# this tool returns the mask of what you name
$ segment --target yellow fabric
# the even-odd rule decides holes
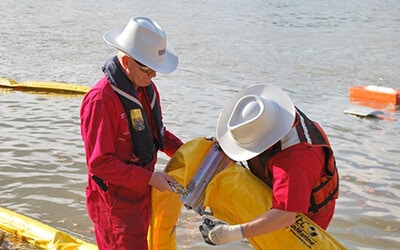
[[[171,192],[162,192],[153,188],[152,191],[152,219],[148,235],[148,239],[149,249],[160,250],[168,250],[177,249],[176,242],[176,236],[175,227],[181,210],[183,205],[179,199],[179,195]],[[168,163],[164,171],[169,173],[179,183],[186,187],[192,178],[203,159],[213,145],[212,141],[205,140],[204,138],[197,138],[186,143],[174,154]]]
[[[73,250],[93,250],[98,249],[96,245],[84,241],[76,238],[54,228],[35,220],[22,215],[0,207],[0,228],[12,234],[23,237],[30,243],[42,249]]]
[[[271,208],[271,189],[253,175],[249,170],[234,163],[230,162],[226,168],[212,178],[206,189],[204,205],[212,211],[215,218],[222,220],[231,224],[242,223],[253,219]],[[248,239],[252,246],[256,249],[337,249],[347,249],[303,214],[298,214],[296,223],[286,229],[282,229],[275,232]],[[153,189],[152,198],[152,221],[148,237],[149,248],[153,250],[166,250],[177,249],[175,227],[183,204],[179,199],[179,195],[169,192],[161,192]],[[204,159],[214,142],[201,138],[197,138],[184,144],[170,160],[165,170],[181,184],[186,187]]]
[[[206,192],[206,199],[204,205],[209,207],[215,217],[231,224],[236,224],[249,221],[262,214],[271,208],[272,198],[271,189],[262,182],[247,169],[232,163],[223,171],[215,175],[207,187]],[[321,228],[310,219],[302,214],[297,214],[296,221],[293,225],[286,229],[282,229],[268,234],[248,239],[252,246],[256,249],[322,249],[326,250],[333,249],[347,249]]]

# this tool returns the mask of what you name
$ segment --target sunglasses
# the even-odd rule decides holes
[[[134,59],[133,60],[138,64],[139,68],[139,69],[148,74],[152,73],[154,70],[141,63]]]

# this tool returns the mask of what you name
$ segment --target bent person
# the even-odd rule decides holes
[[[272,208],[250,221],[241,224],[231,225],[206,221],[200,227],[200,231],[208,244],[223,244],[244,238],[249,238],[269,233],[289,226],[295,222],[296,213],[303,213],[325,230],[328,226],[334,214],[336,200],[338,196],[338,173],[336,168],[334,154],[327,137],[325,133],[318,123],[309,119],[301,110],[294,106],[289,96],[278,87],[271,85],[254,85],[242,90],[231,99],[227,103],[217,122],[216,138],[220,146],[226,155],[236,161],[246,161],[250,171],[272,189]]]

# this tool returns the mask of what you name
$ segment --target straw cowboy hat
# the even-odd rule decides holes
[[[227,103],[217,122],[216,137],[223,151],[232,159],[238,161],[243,161],[248,160],[258,155],[273,145],[284,137],[289,131],[294,124],[295,116],[295,108],[289,96],[281,89],[273,85],[253,85],[239,92],[231,99]]]
[[[170,73],[176,69],[178,64],[178,58],[174,49],[167,41],[165,33],[158,23],[151,19],[146,17],[133,17],[128,23],[124,29],[113,30],[105,33],[103,37],[106,42],[121,51],[127,54],[131,57],[150,68],[161,73]]]

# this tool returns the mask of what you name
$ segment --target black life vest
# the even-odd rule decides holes
[[[296,107],[299,120],[296,126],[291,129],[288,134],[277,143],[256,157],[247,161],[250,170],[261,180],[271,187],[273,175],[268,171],[267,177],[266,175],[265,169],[269,160],[270,159],[279,152],[293,145],[300,143],[304,143],[311,146],[322,147],[325,154],[324,173],[320,179],[313,184],[312,195],[311,193],[309,212],[317,213],[322,208],[328,204],[332,199],[336,199],[338,196],[338,190],[339,186],[338,173],[333,153],[326,135],[318,123],[311,120]]]
[[[158,149],[164,150],[164,128],[162,120],[160,107],[157,96],[155,92],[155,85],[153,82],[145,88],[146,93],[151,106],[151,114],[155,122],[157,133],[157,138],[154,137],[151,130],[146,113],[138,97],[137,93],[132,84],[120,68],[120,64],[116,56],[107,62],[103,68],[103,70],[111,86],[118,95],[125,109],[130,127],[130,132],[135,155],[140,158],[140,162],[134,165],[144,166],[152,161]]]

